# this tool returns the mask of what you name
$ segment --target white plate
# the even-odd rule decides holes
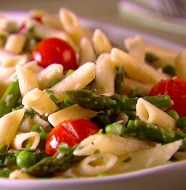
[[[12,180],[0,178],[0,190],[51,190],[99,190],[103,189],[108,190],[159,190],[157,189],[166,190],[186,190],[186,182],[185,178],[186,168],[186,161],[176,163],[138,171],[125,174],[121,174],[117,175],[98,178],[92,178],[70,179],[57,179],[53,180],[49,179],[37,180]],[[114,40],[119,43],[123,43],[124,38],[138,34],[144,36],[145,41],[158,45],[176,50],[180,50],[184,48],[181,45],[169,42],[165,40],[137,31],[132,30],[118,26],[113,25],[93,20],[86,19],[82,19],[82,23],[86,26],[93,28],[100,28],[105,31],[106,31],[110,38]],[[20,22],[24,19],[25,13],[15,12],[6,12],[10,19],[19,20]]]

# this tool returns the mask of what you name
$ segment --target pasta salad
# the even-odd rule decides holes
[[[171,163],[186,159],[186,74],[186,50],[178,51],[165,49],[145,42],[141,35],[126,38],[118,45],[112,42],[107,36],[107,32],[97,28],[91,30],[83,26],[78,16],[73,11],[61,7],[57,16],[41,10],[31,10],[21,24],[7,19],[5,14],[0,16],[0,23],[0,83],[0,177],[12,179],[32,179],[92,177],[113,175],[121,173],[125,173]]]

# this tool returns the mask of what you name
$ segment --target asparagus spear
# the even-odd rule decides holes
[[[123,66],[120,66],[117,70],[115,82],[115,87],[116,93],[121,94],[123,93],[124,79],[125,75],[124,68]]]
[[[109,109],[115,106],[116,106],[116,101],[106,96],[101,95],[97,95],[97,94],[89,90],[74,90],[72,91],[68,91],[67,94],[71,102],[75,103],[83,107],[97,111],[101,111]]]
[[[50,157],[46,157],[41,160],[26,170],[26,172],[33,176],[40,177],[48,177],[52,176],[57,172],[61,172],[65,171],[70,168],[73,164],[81,160],[83,157],[73,155],[74,146],[73,148],[67,153],[62,156],[58,153],[55,155]]]
[[[127,133],[132,133],[141,138],[153,140],[155,141],[163,144],[175,141],[181,139],[183,139],[186,135],[185,133],[166,129],[167,128],[158,127],[158,126],[151,123],[147,123],[143,121],[139,120],[129,120],[129,121],[127,125]]]
[[[138,99],[137,97],[133,98],[129,98],[123,95],[116,94],[110,97],[102,95],[99,95],[89,90],[84,89],[82,90],[78,90],[68,91],[67,94],[73,103],[75,103],[81,106],[82,107],[90,109],[97,111],[101,111],[110,110],[116,113],[130,111],[134,111],[136,107],[136,104]],[[162,96],[156,96],[142,97],[145,99],[161,109],[163,109],[164,110],[173,105],[172,101],[169,96],[165,95],[160,95]]]
[[[8,113],[12,111],[12,109],[16,106],[18,101],[20,97],[20,91],[18,81],[12,81],[14,82],[10,83],[2,98],[0,100],[0,117],[1,117]]]

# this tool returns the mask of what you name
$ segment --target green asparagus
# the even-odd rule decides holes
[[[130,111],[134,111],[136,107],[136,104],[138,99],[137,97],[133,98],[128,98],[127,96],[123,95],[116,94],[109,97],[103,95],[99,95],[91,91],[84,89],[82,90],[75,90],[66,92],[68,96],[71,100],[71,102],[75,103],[85,108],[90,109],[97,111],[103,111],[108,110],[115,113],[125,112]],[[150,102],[159,108],[164,110],[173,105],[173,103],[169,96],[165,95],[160,95],[162,96],[154,96],[144,97],[144,99]]]
[[[141,138],[146,139],[152,140],[163,144],[175,141],[181,139],[183,139],[186,135],[185,133],[166,129],[166,128],[159,127],[156,125],[151,123],[147,123],[143,121],[139,120],[129,120],[128,124],[127,125],[127,133],[131,133],[136,135],[137,136]]]
[[[17,104],[20,97],[20,91],[18,81],[13,81],[15,82],[10,83],[2,98],[0,100],[0,117],[1,117],[8,113],[12,111],[12,109],[16,107]]]
[[[123,66],[120,66],[117,70],[115,82],[115,89],[116,93],[121,94],[123,93],[124,79],[125,75],[124,68]]]
[[[50,157],[46,157],[41,160],[34,165],[27,169],[26,172],[31,175],[37,177],[46,177],[55,176],[53,175],[57,172],[61,172],[65,171],[71,167],[74,164],[82,159],[83,157],[73,155],[73,152],[74,148],[70,149],[72,150],[64,154],[65,153],[59,153],[55,155]]]

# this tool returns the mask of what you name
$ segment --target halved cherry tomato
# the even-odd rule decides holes
[[[65,41],[61,39],[57,38],[49,38],[44,40],[43,40],[37,44],[33,51],[32,56],[34,60],[36,60],[41,67],[45,68],[51,64],[53,64],[54,63],[63,65],[64,72],[70,69],[75,70],[78,68],[76,57],[76,54],[73,48]]]
[[[167,80],[161,81],[152,88],[149,95],[151,96],[162,95],[169,95],[170,97],[173,101],[174,105],[170,108],[168,110],[172,109],[176,111],[179,115],[181,117],[186,116],[186,81],[183,80],[177,77]]]
[[[84,139],[87,137],[96,133],[99,131],[99,127],[88,119],[81,118],[81,119],[65,121],[61,123],[57,126],[52,129],[47,138],[45,145],[45,152],[51,155],[53,155],[56,153],[58,145],[63,142],[68,144],[69,146],[73,146],[79,143]]]

